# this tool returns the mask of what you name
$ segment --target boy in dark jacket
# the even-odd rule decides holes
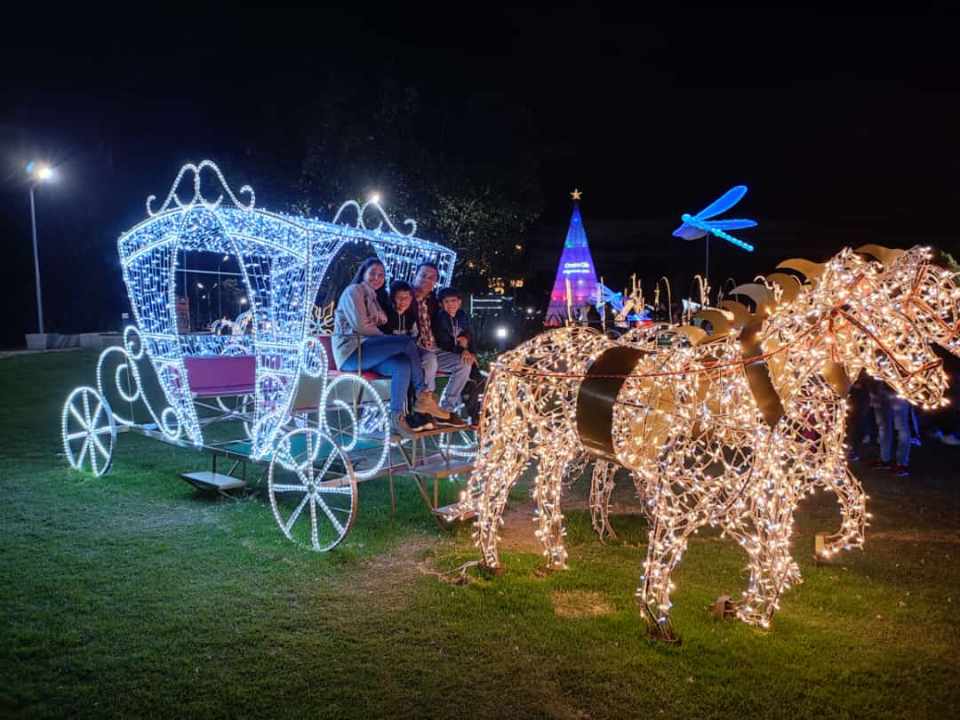
[[[448,387],[457,379],[457,383],[453,389],[457,392],[454,400],[461,399],[465,406],[467,415],[476,421],[479,414],[479,400],[483,379],[480,373],[472,341],[472,331],[468,317],[462,308],[462,300],[458,291],[452,288],[446,288],[439,293],[438,299],[440,307],[433,320],[433,330],[436,342],[441,351],[438,356],[447,355],[448,359],[456,357],[461,365],[451,379],[444,397],[452,390]],[[465,364],[471,369],[466,374],[469,380],[463,384],[459,383],[460,376],[464,374],[462,368]],[[446,362],[447,366],[456,363]]]
[[[466,356],[465,362],[469,364],[476,364],[476,359],[472,349],[472,333],[468,317],[462,308],[462,300],[458,291],[452,288],[445,288],[439,292],[438,300],[440,307],[434,318],[434,331],[436,343],[441,350]]]
[[[391,286],[389,297],[390,301],[385,308],[387,323],[379,327],[384,334],[393,335],[408,335],[412,337],[417,337],[417,311],[413,304],[414,295],[412,287],[404,281],[395,281]]]

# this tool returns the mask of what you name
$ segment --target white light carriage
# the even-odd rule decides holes
[[[270,462],[270,500],[282,531],[290,538],[299,519],[309,519],[308,544],[316,550],[330,549],[346,536],[356,510],[356,481],[377,476],[391,457],[386,408],[377,391],[362,374],[339,373],[331,363],[329,337],[315,335],[314,304],[332,262],[348,244],[366,244],[383,262],[388,280],[411,280],[419,263],[429,260],[438,266],[441,286],[450,284],[457,255],[447,247],[415,238],[416,224],[407,219],[408,234],[400,233],[376,202],[343,204],[332,223],[256,209],[254,191],[246,185],[234,195],[214,162],[184,165],[160,208],[153,210],[154,196],[147,199],[148,217],[118,239],[122,272],[136,323],[125,330],[123,347],[110,347],[101,355],[97,370],[97,388],[78,388],[67,398],[62,415],[64,451],[71,466],[101,475],[110,467],[118,429],[136,430],[169,443],[230,454],[238,439],[207,438],[213,425],[242,420],[245,461]],[[182,258],[206,252],[235,260],[249,309],[234,321],[218,321],[212,333],[195,334],[178,329],[177,274],[183,272]],[[156,412],[141,377],[145,356],[149,360],[167,406]],[[276,492],[303,498],[285,518],[278,509]],[[217,198],[211,201],[201,192],[201,179],[211,175],[218,185]],[[292,483],[275,481],[277,465],[296,478]],[[136,422],[134,405],[144,408],[151,422]],[[192,196],[185,202],[178,193],[192,180]],[[327,521],[332,530],[325,539],[317,527]],[[362,445],[365,450],[361,463],[351,452]],[[377,216],[377,227],[367,226],[369,216]],[[356,217],[347,225],[344,216]]]

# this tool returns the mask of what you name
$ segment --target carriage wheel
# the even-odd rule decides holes
[[[281,438],[270,462],[268,478],[268,491],[273,513],[282,531],[287,538],[314,551],[325,552],[337,546],[348,533],[356,515],[358,501],[357,478],[347,455],[335,445],[327,435],[314,428],[292,430]]]
[[[455,432],[446,433],[440,436],[438,441],[440,446],[452,456],[463,458],[472,458],[476,456],[478,448],[475,430],[459,430]]]
[[[338,447],[355,459],[357,466],[355,473],[359,480],[369,479],[378,473],[388,459],[389,447],[389,415],[385,404],[371,383],[358,375],[344,374],[338,376],[328,383],[321,400],[320,419],[322,427]]]
[[[91,387],[84,386],[75,389],[68,397],[63,407],[62,416],[62,436],[66,458],[73,469],[87,471],[98,477],[106,473],[110,468],[117,432],[112,410],[104,397]]]
[[[454,432],[446,433],[438,437],[438,445],[452,456],[463,458],[475,458],[478,449],[477,434],[475,430],[458,430]],[[468,414],[465,405],[462,401],[454,410],[460,417],[466,419]],[[477,423],[479,418],[470,418],[470,422]]]

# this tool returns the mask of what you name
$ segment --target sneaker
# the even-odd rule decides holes
[[[893,465],[889,462],[885,462],[881,460],[876,460],[871,463],[871,467],[878,470],[889,470],[893,468]]]
[[[437,425],[443,427],[463,428],[467,426],[467,422],[454,412],[449,410],[449,417],[445,419],[435,418]]]
[[[421,432],[435,429],[434,418],[428,414],[418,412],[414,412],[405,416],[405,421],[411,432]]]
[[[942,443],[953,446],[960,445],[960,437],[953,433],[946,433],[941,436],[940,439]]]
[[[905,465],[894,465],[891,469],[897,477],[908,477],[910,474],[909,467]]]
[[[391,415],[390,420],[390,434],[409,435],[414,431],[409,426],[403,413],[396,413]]]
[[[427,414],[440,419],[447,419],[449,416],[449,412],[441,408],[437,402],[434,393],[428,390],[419,392],[413,409],[415,413],[420,413]]]
[[[484,383],[478,383],[471,380],[461,395],[463,406],[463,417],[469,418],[471,423],[475,424],[479,422],[483,398],[483,387]]]

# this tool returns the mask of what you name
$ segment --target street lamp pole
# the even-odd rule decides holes
[[[42,302],[41,286],[39,266],[37,232],[35,205],[35,183],[31,183],[29,191],[32,227],[33,252],[34,260],[37,306],[37,312],[38,334],[44,334],[44,328]]]

